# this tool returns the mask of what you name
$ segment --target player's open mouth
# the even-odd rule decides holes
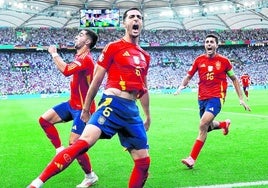
[[[133,30],[138,30],[139,29],[139,25],[133,25]]]
[[[212,48],[207,48],[208,53],[209,52],[212,52]]]

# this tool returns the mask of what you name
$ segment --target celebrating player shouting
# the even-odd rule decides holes
[[[188,85],[189,82],[196,72],[198,72],[199,79],[198,88],[198,98],[200,119],[199,126],[199,133],[197,138],[194,144],[191,152],[189,157],[182,160],[182,163],[186,165],[189,168],[193,168],[196,160],[206,140],[208,132],[217,129],[222,129],[224,135],[227,135],[229,131],[230,121],[229,119],[222,121],[215,121],[214,118],[218,115],[225,100],[227,88],[227,76],[232,80],[235,90],[239,98],[240,103],[245,109],[250,111],[250,109],[244,101],[242,93],[240,86],[239,81],[235,75],[230,62],[227,58],[217,53],[216,51],[218,47],[218,37],[213,34],[206,35],[204,47],[205,46],[206,53],[196,58],[188,72],[175,94],[177,94]]]
[[[58,154],[48,165],[38,178],[31,183],[30,188],[39,187],[49,179],[69,166],[76,157],[85,152],[95,144],[99,138],[112,138],[117,132],[119,137],[121,145],[127,149],[131,156],[134,162],[134,167],[130,176],[129,183],[129,188],[142,188],[148,176],[148,172],[150,164],[146,131],[149,127],[151,120],[149,106],[149,95],[147,89],[147,74],[149,66],[150,58],[149,54],[139,47],[138,43],[143,23],[142,15],[140,10],[136,8],[131,8],[123,13],[123,22],[125,29],[125,34],[122,39],[109,44],[103,49],[96,66],[93,80],[88,91],[81,117],[84,122],[88,122],[80,138],[75,143]],[[89,112],[90,106],[107,72],[107,78],[105,88],[97,110],[89,119]],[[139,109],[136,102],[139,98],[146,118],[144,122],[140,116]]]

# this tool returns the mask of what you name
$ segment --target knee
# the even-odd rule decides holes
[[[206,123],[200,122],[199,128],[201,132],[207,132],[208,130],[208,124]]]
[[[39,119],[39,123],[41,126],[42,127],[48,127],[52,125],[45,119],[41,116]]]
[[[69,146],[73,145],[75,142],[74,140],[69,140]]]

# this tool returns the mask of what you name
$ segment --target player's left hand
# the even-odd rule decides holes
[[[146,120],[144,122],[144,126],[146,131],[148,131],[151,123],[151,119],[150,118],[146,118]]]
[[[86,123],[86,121],[87,123],[91,115],[89,112],[90,111],[84,110],[82,110],[81,115],[80,117],[82,121]]]
[[[250,111],[251,111],[250,107],[242,100],[240,100],[240,105],[242,105],[243,106],[245,110]]]
[[[51,45],[48,47],[48,51],[51,55],[53,53],[57,53],[57,47],[55,45]]]
[[[182,92],[180,91],[186,88],[186,86],[181,86],[183,85],[179,86],[179,87],[174,93],[174,95],[178,95]]]

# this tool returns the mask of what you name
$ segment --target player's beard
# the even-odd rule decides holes
[[[136,35],[132,35],[130,36],[134,39],[139,38],[140,34]]]
[[[77,50],[79,50],[83,47],[78,44],[75,44],[74,48]]]

